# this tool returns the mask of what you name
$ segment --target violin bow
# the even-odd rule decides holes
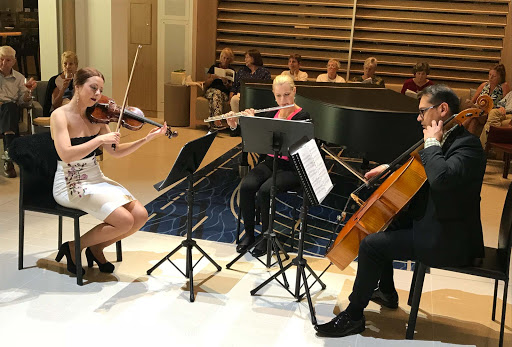
[[[119,118],[116,129],[116,132],[119,132],[121,126],[122,120],[122,119],[126,105],[129,91],[135,67],[138,57],[139,52],[142,47],[142,45],[138,45],[134,60],[131,71],[124,98],[120,112]],[[112,147],[115,151],[117,145],[113,144],[112,143]]]

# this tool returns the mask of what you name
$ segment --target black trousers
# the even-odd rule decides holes
[[[269,225],[270,193],[272,182],[273,157],[267,157],[254,168],[253,168],[242,181],[240,192],[240,205],[246,231],[246,235],[254,235],[255,217],[255,197],[257,192],[258,202],[260,207],[262,227],[262,231],[267,230]],[[293,189],[300,187],[300,181],[298,175],[290,162],[278,158],[278,169],[276,175],[276,193]]]
[[[362,240],[359,248],[357,273],[352,292],[349,297],[350,305],[358,308],[362,311],[368,304],[375,288],[380,287],[383,292],[389,293],[395,290],[393,279],[393,260],[411,260],[415,259],[413,243],[413,233],[411,229],[400,229],[375,233],[369,235]]]
[[[6,132],[11,131],[18,135],[19,131],[19,122],[20,110],[17,104],[13,102],[9,102],[7,103],[3,103],[0,107],[0,134],[4,134]]]

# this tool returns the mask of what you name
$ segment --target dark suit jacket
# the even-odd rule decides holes
[[[460,126],[451,133],[442,148],[438,146],[432,146],[419,151],[427,176],[427,182],[413,199],[410,210],[414,214],[412,227],[414,235],[414,245],[417,258],[428,265],[436,266],[463,265],[471,264],[472,259],[483,257],[484,251],[482,229],[480,217],[480,194],[486,163],[485,157],[479,139]]]

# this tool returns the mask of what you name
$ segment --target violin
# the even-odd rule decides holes
[[[120,115],[120,107],[116,104],[114,100],[104,95],[103,94],[94,106],[87,108],[86,115],[91,123],[107,124],[111,122],[118,122]],[[126,128],[133,131],[140,130],[145,123],[147,123],[161,128],[163,125],[145,118],[144,114],[139,108],[128,106],[124,108],[123,116],[121,119],[121,125]],[[169,126],[165,135],[169,138],[178,137],[178,131],[172,131]]]
[[[326,257],[339,268],[343,270],[357,257],[361,241],[368,235],[385,229],[419,190],[427,180],[426,172],[417,152],[422,146],[425,141],[421,140],[389,165],[388,169],[373,177],[365,185],[370,186],[389,172],[394,167],[409,155],[409,160],[386,178],[366,201],[350,196],[361,206],[345,225],[328,251]],[[464,110],[448,119],[446,125],[452,120],[460,126],[467,119],[482,117],[486,116],[493,106],[492,99],[487,95],[481,95],[477,101],[479,108],[472,108]],[[365,186],[364,185],[355,190],[356,192]]]

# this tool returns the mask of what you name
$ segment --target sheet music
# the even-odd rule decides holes
[[[323,160],[314,139],[311,139],[297,151],[308,178],[318,201],[320,204],[333,188],[333,185]]]

